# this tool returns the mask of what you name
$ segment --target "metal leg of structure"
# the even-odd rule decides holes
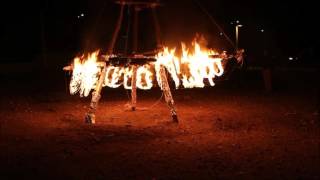
[[[100,93],[105,79],[106,73],[106,65],[105,62],[101,73],[97,84],[96,87],[95,91],[92,93],[92,97],[89,110],[85,117],[85,123],[91,124],[95,124],[95,112],[97,108],[99,101],[101,97]]]
[[[164,94],[165,98],[165,100],[170,110],[173,122],[178,123],[178,119],[176,111],[174,105],[174,101],[172,97],[171,91],[169,86],[167,78],[166,73],[165,67],[161,65],[160,70],[160,74],[162,90]]]
[[[137,66],[135,65],[133,65],[133,71],[131,83],[132,88],[131,93],[131,107],[132,111],[135,111],[136,107],[137,97],[136,91],[137,91],[136,81],[137,73]]]

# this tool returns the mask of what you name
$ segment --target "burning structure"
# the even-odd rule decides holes
[[[170,110],[173,122],[178,122],[178,118],[168,80],[173,80],[176,89],[183,88],[202,88],[207,84],[211,86],[215,86],[214,79],[220,77],[224,74],[225,68],[231,60],[240,63],[242,62],[242,50],[235,55],[227,55],[225,52],[221,53],[207,48],[200,43],[202,36],[197,36],[189,47],[185,44],[181,43],[181,49],[170,48],[163,45],[160,36],[160,27],[156,15],[155,8],[160,5],[158,1],[140,1],[122,0],[117,2],[120,6],[120,13],[112,39],[107,52],[103,55],[99,50],[80,57],[76,57],[71,65],[64,67],[64,70],[73,71],[70,83],[70,93],[73,94],[79,93],[81,97],[87,97],[93,89],[90,108],[85,118],[86,123],[95,123],[95,112],[97,108],[102,88],[106,86],[112,88],[117,88],[122,86],[126,89],[131,90],[131,110],[136,110],[137,89],[147,90],[158,85],[163,92],[167,104]],[[155,28],[157,47],[154,51],[146,53],[137,53],[138,41],[138,12],[144,9],[151,9]],[[125,7],[134,10],[133,26],[132,53],[119,54],[114,52],[114,47],[122,24]]]

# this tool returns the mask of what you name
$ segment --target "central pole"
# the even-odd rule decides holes
[[[138,21],[139,17],[139,13],[140,9],[138,6],[134,6],[134,11],[133,28],[133,41],[132,52],[133,54],[137,53],[138,47],[138,27],[139,23]],[[137,78],[137,66],[135,65],[132,66],[133,70],[131,84],[132,87],[131,92],[131,110],[134,111],[136,110],[137,94],[136,80]]]
[[[133,65],[132,68],[133,68],[132,71],[131,88],[132,86],[131,95],[131,110],[134,111],[136,110],[137,95],[136,90],[137,90],[136,81],[137,77],[136,79],[137,75],[137,65]]]
[[[136,53],[138,49],[138,34],[139,18],[139,14],[140,8],[138,6],[134,6],[134,17],[133,22],[134,20],[133,25],[133,44],[132,49],[133,53]]]

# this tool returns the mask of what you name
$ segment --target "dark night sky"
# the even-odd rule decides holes
[[[44,50],[48,53],[74,53],[107,47],[118,13],[118,6],[107,0],[48,0],[41,3],[12,1],[0,7],[0,16],[2,24],[0,37],[1,43],[1,62],[10,61],[27,61],[37,56]],[[221,0],[198,0],[219,23],[230,37],[234,40],[234,26],[229,23],[237,19],[245,26],[241,28],[239,37],[240,45],[252,52],[257,54],[261,52],[258,47],[267,47],[271,52],[283,54],[298,53],[310,51],[310,47],[315,47],[317,35],[316,30],[316,14],[315,3],[304,1],[295,2],[269,1],[251,1],[245,0],[241,1]],[[158,10],[158,14],[162,30],[164,41],[170,44],[182,40],[187,41],[197,32],[203,33],[212,45],[222,48],[227,46],[226,40],[219,36],[219,32],[197,5],[194,0],[162,0],[164,5]],[[77,18],[81,13],[85,13],[83,18]],[[144,29],[149,24],[143,23]],[[263,34],[258,30],[264,29]]]

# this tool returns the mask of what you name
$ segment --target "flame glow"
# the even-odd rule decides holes
[[[181,43],[181,55],[177,55],[176,49],[169,49],[168,47],[164,47],[162,51],[158,52],[155,57],[157,62],[151,62],[137,67],[137,75],[136,82],[137,88],[145,90],[152,88],[154,84],[153,81],[156,80],[161,88],[160,71],[160,67],[164,66],[167,71],[174,82],[177,89],[181,87],[186,88],[192,88],[196,87],[201,88],[205,86],[205,79],[209,82],[210,86],[214,86],[215,84],[213,80],[217,76],[221,76],[224,72],[221,58],[213,58],[212,55],[219,55],[219,54],[210,49],[206,49],[205,47],[201,47],[200,44],[194,41],[191,49],[188,49],[185,44]],[[85,57],[75,57],[73,65],[73,72],[70,84],[70,93],[73,94],[79,92],[80,96],[88,96],[91,90],[95,88],[101,69],[97,61],[98,51],[97,51]],[[131,66],[127,67],[107,65],[106,70],[106,75],[103,85],[113,88],[117,88],[123,85],[125,89],[131,89],[131,82],[133,74],[133,69]]]
[[[196,42],[194,42],[193,47],[193,51],[189,51],[183,43],[181,44],[182,50],[182,54],[179,58],[175,54],[175,50],[170,51],[166,48],[156,56],[157,60],[156,65],[157,77],[159,77],[159,69],[160,65],[165,66],[168,71],[173,79],[177,89],[180,85],[180,79],[182,80],[182,84],[184,88],[204,87],[204,79],[208,79],[211,86],[215,86],[213,80],[215,76],[220,76],[223,74],[222,59],[220,58],[213,58],[210,56],[219,54],[213,51],[214,50],[209,50],[201,49],[200,45]]]
[[[137,70],[137,80],[136,85],[137,83],[137,88],[145,90],[151,89],[153,85],[153,77],[152,79],[153,74],[150,69],[150,65],[142,65],[144,66],[140,66]]]
[[[96,83],[98,80],[98,74],[100,71],[100,69],[97,64],[97,59],[99,52],[97,51],[90,54],[86,57],[82,56],[83,57],[77,57],[74,59],[73,68],[73,72],[70,84],[70,93],[75,95],[78,91],[80,95],[81,96],[88,96],[91,90],[95,87]]]
[[[124,68],[120,67],[110,66],[108,66],[106,70],[106,77],[104,81],[104,85],[112,88],[117,88],[122,85],[121,84],[120,82],[119,84],[119,80],[124,71]]]

